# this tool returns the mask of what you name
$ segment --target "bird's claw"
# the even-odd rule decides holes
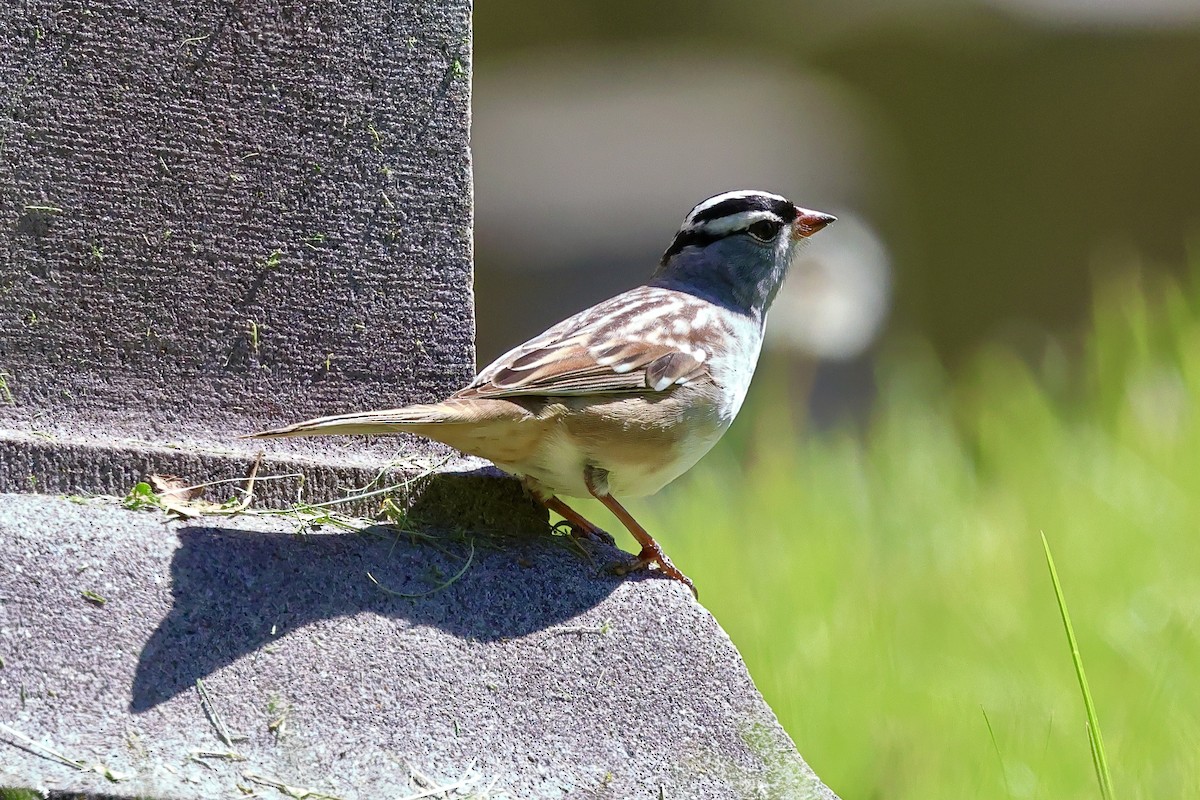
[[[586,540],[615,547],[615,540],[612,535],[596,526],[582,526],[568,520],[564,520],[553,527],[557,528],[565,527],[571,537],[577,540]]]
[[[670,578],[684,584],[691,592],[694,598],[698,600],[698,592],[693,581],[674,565],[661,549],[661,548],[646,546],[632,562],[614,564],[609,570],[615,575],[622,576],[645,569],[653,565],[657,565],[661,573]]]

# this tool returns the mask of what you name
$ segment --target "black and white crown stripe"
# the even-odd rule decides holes
[[[681,230],[709,229],[716,233],[715,227],[731,230],[738,230],[728,224],[749,218],[749,225],[760,219],[775,218],[784,223],[791,223],[796,218],[797,208],[793,203],[782,196],[754,190],[735,190],[716,195],[705,200],[692,209],[685,219]]]
[[[702,201],[688,214],[667,251],[663,255],[659,265],[665,265],[670,258],[689,246],[704,246],[734,233],[745,230],[759,221],[773,221],[784,225],[791,224],[796,218],[799,211],[795,205],[782,196],[755,190],[736,190],[719,194]]]
[[[795,217],[794,213],[790,219],[781,218],[774,210],[744,210],[738,212],[726,214],[710,220],[702,222],[690,228],[684,229],[690,232],[702,233],[717,238],[729,235],[733,233],[746,230],[755,223],[763,221],[773,222],[779,225],[791,224]]]

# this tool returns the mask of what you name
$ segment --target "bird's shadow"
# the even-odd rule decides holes
[[[439,628],[465,639],[489,641],[528,634],[570,619],[601,602],[621,583],[604,569],[619,553],[589,546],[590,559],[563,538],[550,536],[542,522],[542,534],[498,537],[483,534],[413,535],[383,525],[357,532],[304,534],[196,524],[181,528],[170,569],[172,605],[140,652],[132,688],[130,711],[144,712],[186,690],[202,678],[282,636],[314,622],[367,612]]]

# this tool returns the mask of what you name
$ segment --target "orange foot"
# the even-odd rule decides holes
[[[668,577],[684,584],[698,600],[698,592],[693,581],[674,565],[655,541],[643,548],[633,563],[613,565],[612,572],[618,575],[624,575],[648,568],[652,565],[657,565],[660,571]]]

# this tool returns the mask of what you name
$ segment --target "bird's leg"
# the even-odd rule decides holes
[[[616,570],[618,574],[625,574],[642,569],[652,564],[657,564],[662,573],[686,585],[698,599],[698,593],[692,580],[675,567],[657,542],[607,490],[607,472],[595,467],[588,467],[585,473],[585,482],[591,494],[602,503],[616,516],[635,538],[642,548],[633,564],[628,566],[623,565]]]
[[[573,539],[587,539],[615,546],[615,541],[610,534],[592,523],[557,497],[545,487],[528,476],[522,476],[520,480],[527,493],[539,503],[565,519]]]
[[[546,499],[539,498],[539,501],[549,509],[564,518],[570,525],[572,535],[578,538],[584,538],[614,546],[616,542],[610,534],[596,526],[557,497],[552,495]]]
[[[625,526],[642,547],[633,565],[618,567],[618,574],[624,574],[641,569],[656,563],[664,574],[686,585],[697,598],[698,593],[692,580],[674,566],[661,547],[618,501],[610,495],[595,495]]]

